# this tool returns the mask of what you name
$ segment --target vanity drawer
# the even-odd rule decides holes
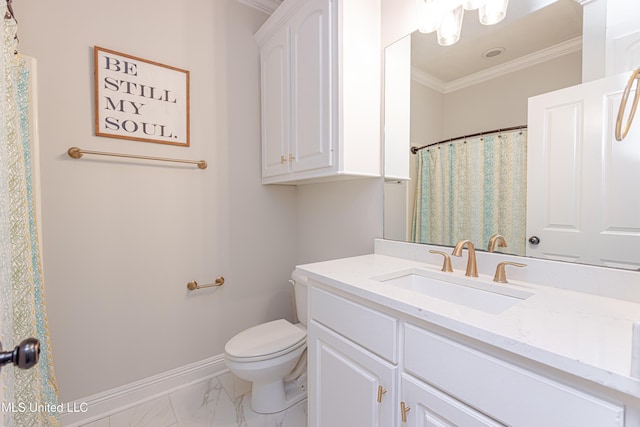
[[[515,426],[560,426],[603,427],[624,426],[624,408],[571,388],[460,344],[439,335],[411,325],[405,325],[405,370],[473,407],[479,408],[489,416],[505,424]]]
[[[372,352],[393,363],[398,363],[398,320],[392,317],[362,305],[315,287],[311,287],[309,298],[309,312],[310,318],[314,319],[325,326],[357,343]]]

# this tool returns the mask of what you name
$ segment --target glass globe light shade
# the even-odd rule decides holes
[[[479,16],[481,24],[486,25],[491,25],[496,24],[505,18],[509,0],[490,0],[479,8]]]
[[[454,9],[445,13],[443,16],[441,25],[437,28],[437,35],[438,43],[443,46],[448,46],[457,42],[460,37],[462,24],[464,13],[464,9],[462,4]]]

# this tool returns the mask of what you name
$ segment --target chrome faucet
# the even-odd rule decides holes
[[[470,240],[462,240],[457,243],[452,253],[453,256],[462,256],[462,250],[466,244],[468,251],[468,259],[466,271],[465,275],[472,277],[478,277],[477,266],[476,261],[475,248],[473,244]]]
[[[498,234],[494,234],[490,239],[488,243],[487,251],[489,252],[493,252],[495,251],[496,243],[498,247],[507,247],[507,244],[504,237],[502,235]]]

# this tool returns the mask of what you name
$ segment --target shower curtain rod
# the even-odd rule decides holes
[[[411,147],[410,150],[412,154],[417,154],[417,152],[425,148],[426,148],[460,139],[464,139],[479,136],[487,135],[509,131],[518,130],[527,128],[527,125],[521,125],[517,126],[486,131],[468,135],[464,135],[459,137],[454,138],[450,138],[440,141],[422,146],[418,147]]]

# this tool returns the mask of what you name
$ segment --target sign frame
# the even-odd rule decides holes
[[[94,86],[95,136],[107,137],[173,145],[190,147],[190,72],[185,70],[101,47],[94,46]]]

